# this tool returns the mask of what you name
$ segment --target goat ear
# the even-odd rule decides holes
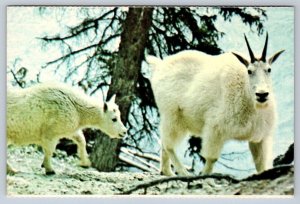
[[[115,102],[116,94],[114,94],[109,100],[108,102],[113,103]]]
[[[249,63],[248,60],[247,60],[238,54],[237,54],[233,52],[231,53],[235,56],[236,56],[239,61],[247,67],[248,67]]]
[[[269,61],[268,62],[271,66],[272,63],[276,61],[276,60],[279,56],[279,55],[285,51],[286,50],[282,50],[277,52],[267,60]]]
[[[104,110],[105,113],[108,109],[107,103],[105,101],[104,106],[103,108]]]

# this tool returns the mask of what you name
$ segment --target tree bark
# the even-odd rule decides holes
[[[141,7],[140,8],[130,7],[126,19],[124,22],[119,49],[118,55],[112,68],[112,81],[108,93],[108,99],[112,94],[117,94],[116,102],[119,106],[123,123],[126,124],[128,119],[129,109],[130,111],[131,101],[135,99],[136,93],[136,86],[141,65],[144,56],[144,52],[149,32],[152,22],[152,14],[153,8]],[[113,171],[115,168],[119,160],[118,156],[120,152],[121,140],[111,139],[102,133],[96,132],[97,136],[91,155],[92,166],[96,168],[100,171]]]

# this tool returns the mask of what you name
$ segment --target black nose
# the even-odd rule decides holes
[[[265,92],[261,93],[256,93],[257,99],[257,101],[262,103],[266,101],[269,94],[268,92]]]

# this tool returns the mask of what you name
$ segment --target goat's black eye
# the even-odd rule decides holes
[[[248,70],[248,74],[251,75],[253,72],[250,70]]]
[[[113,118],[112,120],[113,122],[117,122],[117,118]]]
[[[268,68],[267,71],[269,74],[271,72],[271,68]]]

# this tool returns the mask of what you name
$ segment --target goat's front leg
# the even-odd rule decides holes
[[[251,142],[249,142],[249,147],[252,154],[253,160],[254,161],[257,172],[260,173],[268,169],[272,168],[272,154],[273,138],[270,136],[263,139],[263,140],[257,143]]]
[[[205,164],[202,171],[202,174],[211,174],[215,163],[219,157],[221,153],[222,148],[224,144],[224,142],[220,134],[212,128],[208,129],[207,127],[207,131],[205,135],[202,139],[202,147],[201,154],[205,159]]]
[[[91,165],[91,163],[88,157],[88,154],[86,150],[86,141],[84,136],[82,132],[83,131],[78,131],[76,134],[69,138],[72,140],[77,144],[79,159],[80,157],[80,166],[85,167],[90,167]]]
[[[214,159],[209,158],[205,159],[205,164],[201,173],[204,175],[209,174],[211,174],[213,170],[214,165],[217,160],[218,159]]]

